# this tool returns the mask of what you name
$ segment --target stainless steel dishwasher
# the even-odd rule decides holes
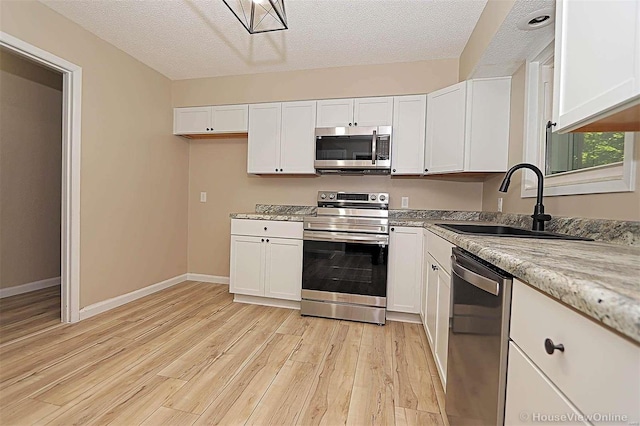
[[[451,259],[451,315],[449,329],[447,381],[446,388],[446,410],[448,419],[451,425],[503,425],[504,413],[508,341],[511,299],[512,277],[505,272],[459,248],[453,248]]]

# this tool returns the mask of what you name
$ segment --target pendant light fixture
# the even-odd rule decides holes
[[[284,0],[222,0],[250,34],[283,30],[288,29],[285,11]]]

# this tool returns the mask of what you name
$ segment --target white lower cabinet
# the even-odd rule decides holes
[[[423,324],[427,337],[443,386],[446,387],[448,348],[451,296],[450,260],[452,244],[429,231],[425,231],[426,258],[424,276],[424,284],[425,288],[423,297],[425,309],[423,317]]]
[[[422,228],[412,227],[392,227],[390,232],[387,289],[387,310],[397,312],[420,314],[420,300],[422,281],[422,245],[423,241]]]
[[[303,241],[291,239],[269,238],[266,246],[265,255],[264,296],[269,297],[300,301],[301,297],[302,260],[303,248]]]
[[[427,333],[427,337],[433,351],[435,347],[436,327],[436,320],[438,304],[437,295],[438,269],[437,263],[431,254],[428,255],[429,263],[428,270],[426,271],[427,279],[425,283],[426,289],[426,297],[425,328]]]
[[[436,325],[435,348],[435,360],[444,386],[446,383],[449,330],[450,304],[451,299],[450,290],[450,276],[441,267],[437,272],[437,302]]]
[[[233,219],[232,224],[230,273],[230,292],[236,294],[300,301],[301,297],[303,243],[302,238],[302,223]],[[237,233],[254,234],[250,235],[233,234]]]
[[[508,380],[504,425],[527,425],[544,422],[552,422],[566,424],[589,424],[584,421],[579,421],[581,414],[567,399],[559,390],[542,372],[514,343],[509,342]]]
[[[238,293],[247,295],[264,296],[264,275],[265,249],[264,238],[252,236],[237,236],[231,235],[230,293]]]
[[[562,304],[521,281],[514,279],[513,286],[510,338],[520,351],[559,392],[578,410],[596,423],[638,424],[640,418],[640,346],[618,335],[612,331]],[[509,399],[509,395],[520,392],[518,388],[531,386],[531,383],[509,369],[507,383],[507,412],[517,412],[516,399]],[[551,413],[555,406],[541,398],[535,405],[537,413]],[[509,361],[510,367],[513,360],[511,350]]]

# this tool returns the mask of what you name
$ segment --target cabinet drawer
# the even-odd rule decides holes
[[[518,280],[514,280],[512,297],[511,338],[523,351],[579,410],[588,416],[594,414],[600,415],[607,414],[629,417],[623,422],[638,422],[640,418],[640,409],[638,403],[640,399],[640,347],[545,295]],[[545,341],[548,337],[555,345],[561,344],[565,347],[563,352],[556,350],[550,356],[545,349]]]
[[[455,246],[444,239],[429,231],[428,238],[428,251],[433,257],[440,265],[450,276],[451,272],[450,259],[451,257],[451,250]]]
[[[504,425],[526,425],[540,421],[551,421],[555,420],[564,424],[589,424],[584,421],[583,416],[531,361],[517,346],[509,342],[509,356]]]
[[[302,239],[303,235],[303,222],[298,222],[276,221],[243,219],[232,219],[231,224],[231,235],[264,236],[286,238]]]

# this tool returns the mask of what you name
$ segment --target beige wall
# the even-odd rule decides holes
[[[319,69],[186,80],[173,81],[173,103],[174,107],[220,104],[247,103],[316,99],[375,96],[427,93],[457,83],[458,59],[446,59],[441,60]]]
[[[554,216],[570,216],[640,221],[640,192],[636,189],[636,192],[563,196],[545,197],[544,202],[546,212]],[[484,211],[497,211],[497,197],[503,197],[503,211],[509,213],[532,214],[536,198],[520,198],[521,188],[522,172],[516,172],[511,181],[510,189],[506,194],[497,192],[503,176],[496,176],[487,180],[484,185],[482,206]],[[524,95],[525,89],[525,67],[523,64],[513,76],[512,83],[510,142],[509,149],[509,164],[513,165],[523,161],[524,115],[525,101]],[[636,161],[640,161],[640,150],[636,145],[635,154]],[[640,187],[640,173],[636,173],[636,188]]]
[[[253,211],[256,203],[273,204],[315,205],[318,190],[352,190],[357,191],[378,190],[390,192],[391,208],[400,208],[401,196],[409,196],[410,208],[476,210],[481,208],[482,183],[468,182],[463,183],[420,178],[391,178],[387,176],[322,176],[318,177],[256,176],[246,174],[247,139],[202,140],[190,144],[189,272],[225,276],[229,275],[230,213]],[[202,190],[208,193],[208,203],[199,203],[199,195]]]
[[[62,75],[0,49],[0,289],[60,276],[60,221],[61,199],[62,95]]]
[[[83,67],[82,107],[81,228],[80,307],[85,306],[138,289],[187,272],[188,143],[172,134],[171,82],[165,77],[38,2],[32,1],[1,1],[0,6],[0,24],[3,31]]]
[[[314,205],[318,189],[369,190],[378,189],[391,193],[391,208],[400,208],[401,196],[409,196],[411,208],[476,210],[481,208],[482,182],[456,182],[419,178],[391,178],[387,176],[296,176],[255,176],[246,174],[247,138],[233,139],[190,141],[189,261],[189,272],[226,276],[229,274],[229,242],[230,224],[229,213],[253,211],[256,203]],[[427,93],[457,82],[457,60],[440,60],[388,65],[363,66],[179,81],[173,83],[174,106],[182,106],[341,97],[421,93]],[[200,191],[208,192],[208,203],[199,203]]]
[[[512,8],[516,0],[489,0],[486,5],[460,57],[459,80],[462,81],[470,78],[478,63],[488,46]]]

